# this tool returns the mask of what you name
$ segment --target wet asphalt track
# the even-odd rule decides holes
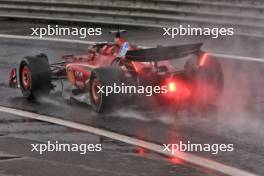
[[[175,143],[180,140],[203,144],[224,143],[233,143],[235,151],[214,155],[207,153],[193,153],[216,161],[261,175],[264,171],[264,152],[263,107],[264,103],[263,82],[264,64],[251,62],[227,60],[221,60],[225,75],[225,92],[218,104],[218,109],[212,112],[196,115],[185,112],[177,114],[148,110],[135,110],[123,108],[109,115],[99,115],[95,113],[87,106],[75,103],[69,104],[63,99],[58,91],[53,92],[51,96],[36,102],[29,102],[22,98],[19,90],[7,89],[8,71],[18,63],[22,56],[35,54],[41,52],[47,53],[51,62],[57,60],[62,54],[81,53],[85,52],[86,46],[82,45],[66,44],[50,42],[28,41],[1,39],[0,48],[0,89],[1,105],[32,111],[90,125],[161,144],[166,143]],[[26,175],[63,175],[67,174],[72,175],[93,175],[196,175],[216,175],[210,171],[204,169],[191,167],[185,163],[177,164],[172,163],[160,156],[147,151],[143,154],[135,147],[97,136],[88,134],[49,124],[35,121],[26,121],[14,116],[0,113],[1,124],[0,131],[1,136],[0,149],[6,157],[0,157],[0,171],[0,175],[13,175],[17,174]],[[45,142],[49,140],[55,140],[84,143],[102,142],[105,147],[104,153],[92,153],[86,156],[69,153],[54,153],[43,156],[30,152],[29,141],[36,141]],[[206,40],[204,49],[223,53],[257,57],[264,56],[261,46],[261,41],[250,41],[234,38],[227,40]],[[185,39],[172,40],[160,39],[161,32],[142,31],[135,29],[127,33],[127,38],[138,44],[151,46],[160,43],[168,44],[184,42]],[[28,35],[27,29],[31,24],[2,22],[0,33]],[[105,33],[102,37],[90,39],[96,41],[109,40],[109,36]],[[196,38],[187,40],[203,41],[204,39]],[[52,168],[48,170],[44,168]]]

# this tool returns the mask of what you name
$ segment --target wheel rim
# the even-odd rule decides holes
[[[29,66],[24,66],[22,70],[22,76],[21,74],[22,78],[22,83],[23,87],[25,90],[29,90],[31,86],[31,73],[28,67]]]
[[[100,84],[99,80],[95,78],[92,82],[92,87],[91,85],[92,91],[92,99],[94,103],[94,104],[98,106],[101,102],[101,93],[99,93],[99,88],[97,87],[101,85]]]

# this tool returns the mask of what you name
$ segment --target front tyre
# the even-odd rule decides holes
[[[92,71],[92,74],[90,79],[89,88],[89,92],[90,102],[92,107],[96,112],[100,113],[107,110],[110,110],[122,100],[122,94],[109,93],[109,94],[106,93],[106,87],[112,87],[113,89],[114,84],[119,85],[120,85],[125,82],[125,77],[123,72],[121,70],[112,68],[97,68]],[[104,93],[99,89],[104,87],[105,89],[103,89]]]
[[[19,69],[19,83],[22,94],[29,99],[33,99],[38,97],[39,96],[48,95],[51,89],[52,89],[51,80],[51,72],[47,57],[44,53],[36,56],[28,56],[23,59],[20,64]]]

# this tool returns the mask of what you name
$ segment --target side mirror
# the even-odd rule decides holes
[[[17,73],[16,68],[14,68],[11,70],[9,82],[9,87],[14,88],[18,88]]]

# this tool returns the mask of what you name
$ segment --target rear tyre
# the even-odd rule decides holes
[[[192,59],[186,62],[185,68],[188,78],[193,82],[194,88],[193,86],[192,103],[193,103],[195,107],[202,108],[206,108],[214,104],[222,93],[223,92],[224,84],[224,78],[222,69],[221,65],[217,59],[216,58],[208,57],[208,55],[203,65],[199,65],[199,60],[195,59]]]
[[[115,93],[106,94],[106,87],[108,86],[113,88],[114,84],[121,86],[125,81],[126,80],[124,74],[121,70],[112,68],[97,68],[92,71],[92,74],[90,79],[89,88],[89,92],[90,102],[92,107],[95,111],[99,113],[104,112],[110,110],[115,106],[120,104],[123,97],[121,93],[113,94]],[[100,91],[99,87],[104,87],[104,92]]]
[[[20,88],[23,95],[29,99],[34,99],[40,96],[47,95],[48,95],[51,89],[52,89],[51,80],[51,72],[47,56],[44,54],[39,54],[41,55],[33,56],[28,56],[23,59],[20,64],[19,69],[19,78]]]

